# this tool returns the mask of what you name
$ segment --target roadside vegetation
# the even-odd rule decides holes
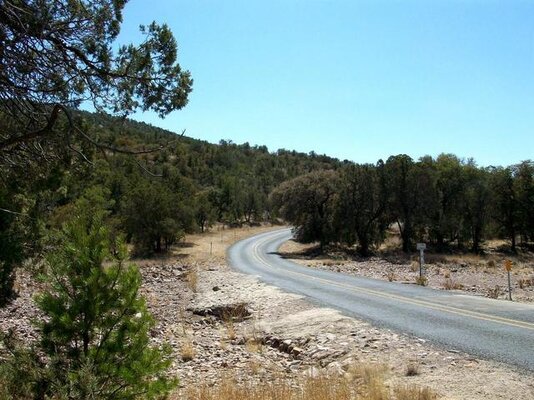
[[[379,160],[376,165],[367,164],[361,165],[349,163],[335,170],[311,172],[283,183],[272,192],[271,197],[274,212],[294,226],[297,239],[304,243],[318,242],[320,252],[327,246],[339,246],[366,256],[379,249],[386,240],[398,235],[400,239],[399,247],[406,253],[414,251],[416,242],[426,242],[435,253],[467,252],[484,253],[486,241],[499,238],[508,241],[498,250],[512,254],[531,251],[534,244],[534,163],[528,160],[509,167],[478,167],[474,160],[463,160],[451,154],[443,154],[435,158],[427,156],[415,161],[406,155],[392,156],[385,161]]]
[[[283,381],[277,381],[275,377],[273,381],[253,385],[247,384],[238,384],[236,380],[228,377],[218,386],[214,388],[203,386],[192,388],[187,392],[186,399],[191,400],[358,400],[431,400],[438,399],[437,394],[430,389],[420,387],[416,385],[396,385],[390,389],[384,382],[385,370],[383,366],[370,364],[365,366],[356,365],[351,368],[345,377],[324,375],[323,376],[303,378],[291,385]]]

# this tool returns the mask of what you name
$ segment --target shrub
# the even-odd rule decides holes
[[[416,284],[422,286],[426,286],[427,284],[427,278],[424,276],[417,276],[416,279]]]

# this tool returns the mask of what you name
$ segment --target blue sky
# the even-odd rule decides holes
[[[481,165],[506,165],[534,157],[534,1],[430,0],[413,1],[273,0],[269,1],[177,0],[130,0],[125,9],[120,42],[139,42],[138,26],[155,20],[169,24],[178,41],[180,64],[192,73],[194,84],[188,107],[163,119],[149,113],[137,114],[135,118],[178,132],[186,127],[188,136],[215,142],[225,138],[237,143],[264,144],[272,151],[283,148],[307,152],[312,151],[358,162],[374,162],[393,154],[406,153],[414,158],[448,152],[464,157],[472,157]]]

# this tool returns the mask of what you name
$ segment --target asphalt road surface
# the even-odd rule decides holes
[[[292,237],[290,229],[283,229],[257,235],[236,243],[228,251],[228,258],[231,266],[239,271],[257,276],[263,281],[291,292],[302,294],[320,304],[341,310],[344,314],[365,320],[375,325],[414,335],[449,349],[464,351],[483,358],[496,360],[534,371],[534,305],[524,304],[441,291],[419,286],[352,276],[344,274],[314,269],[297,264],[278,255],[277,250],[286,241]]]

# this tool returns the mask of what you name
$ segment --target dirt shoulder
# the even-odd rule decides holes
[[[426,257],[424,271],[428,286],[440,290],[453,290],[475,295],[505,300],[508,298],[507,274],[502,265],[502,261],[494,257],[488,258],[472,255],[452,256],[432,255]],[[346,259],[340,254],[314,255],[313,251],[314,245],[304,245],[291,240],[282,245],[279,252],[282,256],[308,267],[385,280],[415,284],[419,274],[419,264],[415,259],[412,261],[400,258],[373,257],[358,259]],[[512,295],[514,301],[530,303],[534,302],[534,262],[527,260],[515,262],[511,273]]]

